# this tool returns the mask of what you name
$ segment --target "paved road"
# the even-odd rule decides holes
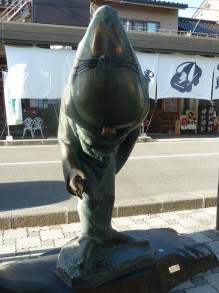
[[[198,193],[202,194],[209,192],[216,194],[217,186],[217,177],[219,162],[219,141],[214,139],[203,141],[163,142],[137,143],[128,161],[116,178],[116,201],[126,201],[138,199],[143,199],[146,197],[166,196],[170,194],[175,194],[179,196],[183,194]],[[56,144],[51,146],[32,146],[0,147],[0,211],[56,204],[58,203],[76,205],[78,200],[72,200],[70,196],[65,190],[60,159],[59,147]]]

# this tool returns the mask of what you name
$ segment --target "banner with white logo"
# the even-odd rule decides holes
[[[11,96],[15,99],[61,99],[62,93],[66,84],[74,61],[76,50],[64,50],[66,49],[59,50],[45,49],[33,47],[25,48],[21,48],[9,46],[5,46],[8,69],[8,80]]]
[[[2,73],[4,90],[5,104],[7,121],[7,125],[18,125],[23,124],[22,112],[21,99],[13,99],[12,95],[11,97],[11,92],[9,87],[7,77],[8,79],[8,72],[4,72],[4,70]]]
[[[144,75],[147,79],[149,83],[149,98],[154,99],[155,99],[156,95],[156,88],[157,78],[158,58],[158,54],[136,52],[136,55],[140,64],[142,71]]]
[[[214,66],[214,58],[211,58],[198,56],[174,54],[168,55],[160,54],[159,57],[158,67],[157,82],[157,99],[170,98],[193,98],[198,99],[211,100],[211,96],[212,82]]]
[[[212,100],[217,99],[219,99],[219,58],[215,58],[215,63],[214,74],[213,89],[212,96]]]

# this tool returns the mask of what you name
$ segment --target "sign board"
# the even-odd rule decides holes
[[[5,105],[6,109],[7,123],[9,125],[19,125],[23,124],[22,111],[21,103],[21,99],[13,99],[11,95],[10,88],[8,87],[7,78],[8,73],[6,72],[2,72],[4,89]]]

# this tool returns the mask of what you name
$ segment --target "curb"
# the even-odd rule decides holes
[[[145,136],[139,136],[136,142],[136,143],[157,142],[188,142],[197,141],[195,142],[204,141],[218,141],[219,137],[186,137],[188,138],[182,137],[177,137],[179,138],[171,137],[167,138],[148,136],[149,135]],[[30,145],[34,146],[39,145],[56,145],[58,144],[58,140],[57,138],[53,138],[51,139],[29,139],[21,140],[23,139],[7,140],[0,140],[0,146],[26,146]]]
[[[30,146],[47,145],[57,145],[58,143],[58,139],[54,138],[55,139],[34,139],[16,140],[4,140],[0,141],[0,146]],[[147,136],[148,137],[139,137],[136,142],[136,143],[147,142],[153,142],[153,140],[151,137]]]
[[[203,208],[213,207],[217,207],[217,197],[212,194],[205,195],[197,194],[183,195],[176,198],[176,195],[172,194],[164,197],[155,198],[149,198],[142,200],[125,202],[119,201],[115,203],[112,217],[116,218],[119,217],[127,217],[145,214],[152,214],[170,212]],[[0,230],[6,230],[27,227],[45,226],[65,224],[79,222],[79,218],[76,206],[72,207],[62,207],[41,207],[28,209],[24,209],[5,212],[0,212]]]
[[[0,141],[0,146],[20,146],[37,145],[54,145],[58,144],[58,139],[54,138],[55,139],[34,139],[16,140],[6,140]]]

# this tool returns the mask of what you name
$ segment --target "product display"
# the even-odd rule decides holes
[[[200,115],[200,133],[218,133],[218,119],[219,111],[213,106],[211,106],[207,107],[205,106],[201,108]]]

